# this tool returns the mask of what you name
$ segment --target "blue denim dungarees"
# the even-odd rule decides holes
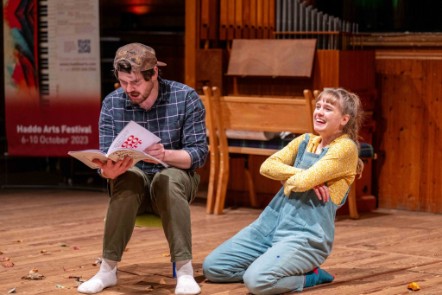
[[[255,294],[278,294],[293,291],[302,291],[304,284],[304,274],[321,265],[330,254],[334,238],[334,223],[336,212],[339,206],[330,201],[325,203],[320,201],[313,190],[302,192],[292,192],[289,197],[285,197],[282,187],[269,204],[255,221],[218,247],[206,258],[203,264],[203,270],[207,279],[214,282],[237,282],[243,280],[249,291]],[[328,148],[324,148],[320,154],[314,154],[306,151],[309,135],[308,134],[300,145],[294,166],[306,170],[327,153]],[[341,205],[345,202],[345,197]]]

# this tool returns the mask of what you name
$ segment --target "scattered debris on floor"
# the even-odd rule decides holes
[[[14,264],[10,258],[8,257],[0,257],[0,261],[3,266],[3,267],[8,268],[13,267],[14,265]]]
[[[420,290],[420,289],[419,285],[415,282],[410,282],[412,283],[409,283],[407,287],[409,290],[416,291]]]
[[[29,271],[28,275],[22,277],[22,279],[29,280],[41,280],[45,278],[46,277],[38,272],[38,271],[39,270],[34,268]]]

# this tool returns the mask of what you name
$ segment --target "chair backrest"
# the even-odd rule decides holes
[[[219,117],[218,128],[222,125],[224,130],[226,129],[256,131],[278,132],[287,131],[299,134],[313,131],[312,118],[312,102],[306,97],[289,97],[285,98],[277,97],[230,96],[221,96],[218,89],[214,86],[213,91],[214,102],[213,104],[215,116]]]
[[[313,112],[315,108],[316,102],[316,97],[319,95],[320,91],[318,90],[314,90],[313,92],[310,90],[309,89],[305,89],[303,92],[306,101],[310,102],[309,107],[311,108],[308,110],[311,117],[310,124],[311,122],[311,133],[315,133],[313,125]]]

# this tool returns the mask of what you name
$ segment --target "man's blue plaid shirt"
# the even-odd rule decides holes
[[[205,121],[205,109],[201,100],[195,90],[184,84],[159,78],[159,94],[155,103],[149,111],[144,110],[137,105],[132,104],[130,100],[121,87],[117,89],[105,97],[102,105],[99,122],[99,134],[100,150],[106,152],[115,138],[128,122],[132,120],[149,130],[161,138],[161,142],[165,149],[186,150],[189,154],[191,158],[191,171],[204,165],[208,154],[208,150]],[[147,173],[155,173],[164,168],[162,165],[148,163],[140,161],[137,166]]]

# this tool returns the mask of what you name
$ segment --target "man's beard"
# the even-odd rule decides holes
[[[133,103],[138,104],[139,104],[143,103],[147,98],[147,96],[143,96],[140,92],[134,92],[136,91],[128,93],[127,94]]]

